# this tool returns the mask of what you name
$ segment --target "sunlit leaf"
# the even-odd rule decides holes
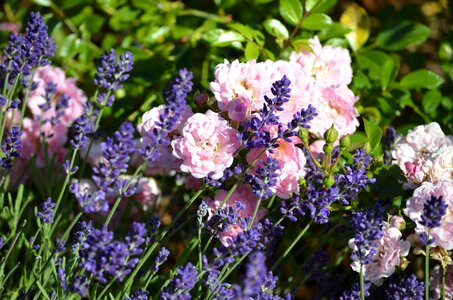
[[[365,44],[369,37],[371,24],[370,19],[366,11],[362,7],[355,3],[350,3],[348,7],[343,13],[340,18],[340,22],[352,30],[345,35],[346,38],[353,51],[357,51]]]
[[[296,26],[299,22],[302,16],[303,10],[302,5],[300,0],[280,0],[280,3],[279,8],[280,14],[285,21],[294,26]]]

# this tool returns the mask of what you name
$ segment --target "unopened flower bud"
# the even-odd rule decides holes
[[[328,188],[334,185],[335,181],[333,177],[334,176],[326,176],[328,177],[324,177],[323,181],[323,185]]]
[[[306,184],[306,180],[302,177],[301,176],[298,180],[298,184],[301,186],[305,186]]]
[[[333,124],[324,134],[324,139],[325,139],[327,143],[333,143],[337,140],[338,136],[338,131],[334,128]]]
[[[344,136],[340,139],[340,146],[343,150],[344,149],[349,147],[351,143],[350,136],[348,135]]]
[[[301,127],[299,130],[299,138],[303,140],[302,141],[306,144],[308,143],[308,132],[306,128]]]

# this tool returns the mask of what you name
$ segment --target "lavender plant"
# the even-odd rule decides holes
[[[440,282],[443,297],[449,293],[447,266],[451,261],[450,219],[452,202],[451,173],[444,172],[445,161],[451,156],[452,138],[441,134],[436,126],[417,130],[429,136],[419,142],[431,141],[436,147],[414,145],[415,137],[402,138],[389,130],[382,150],[379,142],[381,131],[363,120],[367,141],[359,146],[356,130],[360,125],[355,104],[357,98],[349,87],[350,58],[346,50],[320,44],[317,38],[310,41],[314,50],[291,53],[289,61],[219,63],[210,86],[214,98],[204,100],[197,91],[195,104],[190,101],[194,75],[186,69],[181,69],[161,97],[163,104],[147,109],[139,123],[132,117],[112,131],[104,133],[104,116],[124,104],[118,98],[134,67],[134,58],[130,52],[119,55],[112,49],[100,56],[94,77],[95,93],[90,99],[60,70],[49,65],[55,48],[40,14],[32,12],[24,35],[13,34],[8,42],[0,68],[1,145],[0,248],[0,297],[16,299],[299,299],[298,292],[310,282],[322,284],[335,277],[341,282],[354,281],[347,264],[359,273],[359,282],[343,290],[327,285],[310,295],[343,299],[383,297],[390,299],[428,299],[430,284],[429,259],[434,258],[442,262]],[[408,180],[405,186],[415,189],[405,205],[379,199],[373,188],[389,167],[382,164],[384,154],[386,164],[398,161]],[[413,274],[402,278],[399,273],[421,249],[425,245],[425,284],[421,283]],[[397,154],[408,147],[418,148],[415,156],[399,158]],[[313,248],[320,248],[330,255],[312,255]],[[415,254],[409,254],[412,245],[403,238],[410,233]]]

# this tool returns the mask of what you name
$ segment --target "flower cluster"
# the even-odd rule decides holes
[[[452,172],[453,164],[453,136],[446,136],[443,132],[438,123],[433,123],[418,126],[408,132],[407,136],[398,135],[395,140],[394,149],[392,152],[393,157],[396,163],[403,171],[408,180],[405,186],[412,189],[424,182],[429,182],[435,184],[441,181],[449,181],[451,185],[453,176]]]
[[[122,83],[129,78],[129,73],[133,67],[133,57],[131,53],[127,52],[119,56],[119,60],[113,48],[108,52],[106,51],[100,58],[97,68],[96,67],[97,72],[95,76],[94,83],[96,85],[101,89],[97,96],[97,100],[101,106],[111,106],[115,100],[114,92],[117,90],[122,88]]]
[[[79,250],[80,262],[80,266],[87,270],[91,274],[101,283],[106,283],[109,277],[115,277],[121,282],[127,274],[128,275],[138,262],[137,256],[143,252],[142,247],[145,242],[146,230],[144,224],[134,223],[131,231],[126,238],[124,242],[114,240],[114,234],[105,227],[101,229],[95,229],[86,234],[85,240],[82,243]]]
[[[55,46],[53,40],[47,33],[47,26],[43,21],[41,14],[38,12],[32,12],[29,17],[25,31],[25,35],[17,34],[11,34],[8,45],[5,49],[4,60],[0,67],[0,69],[2,76],[6,76],[7,84],[13,85],[15,80],[20,80],[24,86],[29,86],[28,78],[32,73],[32,68],[39,66],[44,66],[49,64],[49,58],[53,57],[55,49]]]
[[[303,51],[299,53],[292,53],[289,61],[272,61],[258,62],[252,61],[244,63],[226,61],[215,68],[215,79],[210,85],[211,90],[214,94],[220,110],[227,112],[230,119],[234,121],[242,121],[261,110],[266,101],[265,96],[271,93],[271,84],[285,75],[285,83],[291,82],[291,96],[279,103],[282,109],[274,113],[280,117],[280,122],[285,125],[292,121],[296,113],[312,104],[317,110],[318,118],[310,123],[310,131],[320,138],[325,131],[333,125],[338,129],[341,135],[353,133],[358,125],[357,114],[354,104],[357,100],[353,93],[347,86],[351,82],[352,76],[351,61],[348,51],[338,47],[322,46],[317,37],[310,40],[310,46],[313,51]]]

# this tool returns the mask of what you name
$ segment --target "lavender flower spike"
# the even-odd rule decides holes
[[[133,56],[129,51],[122,55],[117,60],[117,55],[113,48],[108,52],[106,51],[100,58],[95,77],[94,82],[102,91],[98,94],[98,102],[103,106],[112,106],[115,99],[113,92],[122,88],[121,83],[129,78],[129,73],[133,67]]]
[[[375,252],[374,245],[375,241],[380,239],[382,236],[383,214],[383,208],[377,203],[375,207],[364,212],[357,211],[352,213],[352,224],[355,231],[354,238],[354,243],[356,248],[351,255],[351,260],[360,262],[360,264],[365,265],[370,262]]]
[[[37,215],[41,220],[41,221],[45,223],[52,224],[54,221],[54,208],[56,204],[51,201],[53,200],[49,197],[47,200],[40,205],[40,209],[37,214]]]

